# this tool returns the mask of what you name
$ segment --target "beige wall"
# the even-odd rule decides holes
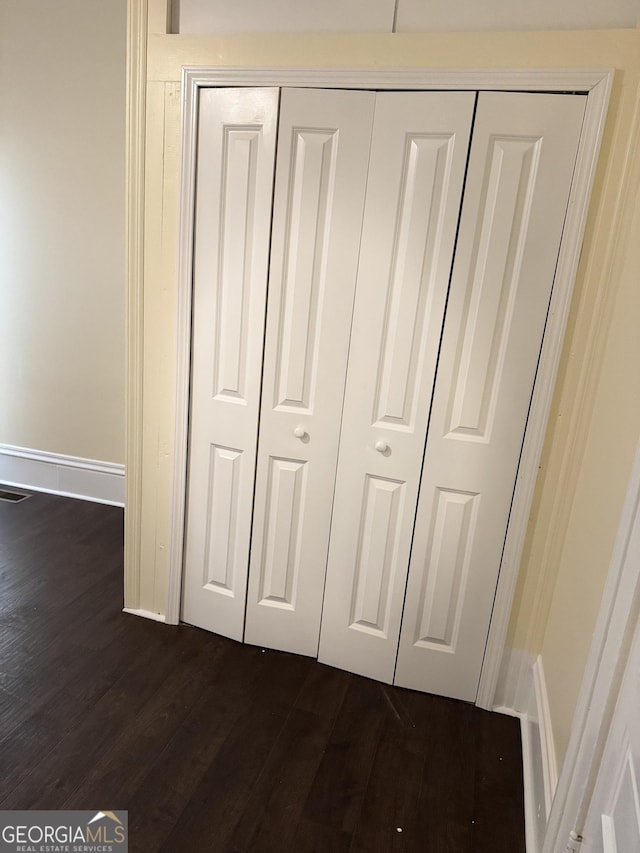
[[[640,134],[638,108],[640,60],[640,31],[635,36],[638,49],[628,64],[611,56],[611,64],[620,68],[612,100],[577,285],[549,427],[507,643],[514,648],[542,654],[558,761],[560,765],[566,752],[574,712],[609,565],[631,467],[640,434],[640,333],[640,289],[638,275],[640,264]]]
[[[596,387],[586,443],[563,545],[557,565],[557,576],[541,649],[545,670],[558,757],[562,758],[566,752],[575,704],[605,581],[634,454],[640,434],[640,243],[640,214],[638,170],[640,166],[640,152],[636,146],[634,155],[635,173],[628,186],[631,194],[622,224],[624,249],[620,254],[621,266],[615,273],[615,301]]]
[[[638,240],[629,240],[634,201],[637,194],[637,175],[630,169],[637,132],[633,119],[640,75],[640,34],[637,30],[596,32],[408,35],[259,36],[205,37],[152,35],[149,42],[144,310],[143,479],[140,534],[140,608],[160,613],[165,609],[170,521],[170,486],[173,431],[173,394],[179,145],[180,73],[181,65],[383,67],[550,67],[615,67],[617,71],[558,384],[508,640],[510,644],[533,653],[542,653],[549,686],[552,720],[560,758],[564,751],[624,495],[630,462],[640,429],[638,401],[628,402],[634,391],[637,399],[638,313],[636,277]],[[165,18],[161,0],[151,3],[152,32],[159,33]]]
[[[2,0],[0,7],[0,126],[2,157],[0,172],[0,443],[114,462],[124,462],[124,169],[126,0]]]

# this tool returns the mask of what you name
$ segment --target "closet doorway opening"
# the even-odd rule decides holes
[[[386,147],[393,144],[385,135],[388,130],[399,127],[398,121],[388,119],[391,111],[398,109],[398,104],[416,97],[439,99],[440,106],[423,109],[420,114],[445,116],[448,109],[460,110],[453,136],[460,152],[458,162],[451,153],[451,139],[442,128],[435,126],[412,130],[413,136],[408,148],[405,140],[401,144],[403,155],[395,158],[400,174],[405,176],[412,170],[417,181],[429,158],[420,156],[421,152],[444,147],[448,155],[431,153],[431,177],[429,179],[432,188],[447,183],[446,203],[439,204],[441,216],[433,232],[440,241],[438,244],[439,251],[450,235],[450,253],[446,247],[436,259],[432,251],[433,264],[441,263],[440,279],[447,281],[444,293],[431,301],[440,302],[443,310],[447,303],[443,326],[441,317],[427,337],[434,341],[437,338],[438,348],[430,356],[421,344],[426,336],[419,336],[417,350],[402,345],[413,338],[397,327],[393,357],[386,358],[380,347],[376,352],[369,352],[364,344],[357,343],[359,338],[368,338],[371,311],[375,314],[375,294],[381,292],[381,287],[366,292],[358,276],[371,280],[379,263],[363,258],[357,250],[352,278],[355,287],[355,312],[349,313],[349,294],[346,297],[342,350],[348,354],[349,364],[341,369],[343,395],[339,386],[337,396],[338,417],[333,431],[336,459],[342,455],[345,461],[330,478],[332,485],[324,504],[334,510],[330,514],[324,541],[329,553],[326,579],[321,572],[316,579],[316,596],[311,596],[317,613],[322,615],[323,627],[322,634],[330,639],[320,637],[321,658],[342,665],[329,657],[333,648],[344,646],[338,623],[351,620],[348,625],[365,650],[354,654],[354,662],[344,666],[382,679],[392,681],[397,651],[391,649],[393,659],[383,674],[363,670],[362,660],[376,658],[376,640],[392,638],[389,648],[400,638],[398,666],[410,674],[397,682],[408,686],[421,686],[411,682],[411,671],[422,668],[422,662],[402,664],[403,634],[406,633],[405,647],[448,645],[444,654],[450,654],[459,629],[459,608],[454,612],[450,606],[445,616],[432,614],[432,623],[440,633],[427,636],[425,641],[419,636],[418,616],[425,622],[425,589],[430,585],[407,565],[403,575],[392,562],[404,539],[406,553],[433,552],[433,543],[437,534],[444,548],[452,552],[448,559],[452,571],[449,572],[449,601],[453,601],[469,574],[465,563],[465,538],[476,522],[479,502],[473,486],[460,488],[431,482],[424,501],[421,494],[430,477],[423,473],[421,483],[419,475],[414,486],[407,487],[407,479],[392,473],[359,471],[360,482],[349,491],[350,470],[358,441],[355,437],[349,450],[349,432],[357,419],[357,405],[350,402],[354,397],[349,388],[362,388],[362,382],[357,371],[368,361],[383,366],[387,364],[387,375],[393,374],[393,365],[402,361],[413,378],[419,373],[416,365],[438,362],[438,369],[412,397],[405,381],[403,402],[410,398],[423,403],[433,398],[434,406],[423,412],[423,434],[417,440],[418,458],[424,448],[424,439],[427,437],[424,472],[432,467],[429,464],[429,444],[434,440],[427,436],[426,422],[437,415],[438,377],[441,376],[442,418],[448,418],[451,426],[451,406],[474,407],[469,393],[452,402],[447,392],[451,388],[451,376],[464,368],[466,373],[483,363],[503,369],[509,349],[504,337],[477,345],[478,336],[460,337],[460,327],[469,326],[469,317],[474,312],[476,317],[486,312],[487,299],[474,299],[473,288],[468,288],[469,272],[478,269],[483,234],[495,233],[495,226],[487,230],[478,227],[478,210],[486,211],[496,182],[491,175],[504,174],[510,162],[517,165],[511,195],[511,213],[507,204],[504,208],[502,219],[523,221],[532,214],[535,219],[535,204],[528,190],[532,186],[530,177],[540,165],[540,148],[548,148],[550,143],[535,147],[540,135],[535,128],[510,130],[491,124],[495,110],[513,116],[514,105],[508,98],[524,98],[525,107],[521,111],[528,120],[535,111],[531,106],[537,96],[509,96],[507,92],[528,90],[529,92],[569,92],[576,94],[558,94],[556,102],[580,104],[573,119],[575,146],[563,168],[567,177],[566,199],[559,205],[556,248],[551,250],[549,262],[555,271],[550,274],[553,286],[550,296],[542,299],[542,318],[537,321],[545,335],[533,346],[536,355],[532,370],[536,382],[524,394],[525,424],[524,436],[520,434],[508,498],[505,527],[499,535],[498,573],[497,586],[493,583],[487,616],[486,646],[480,650],[479,671],[471,693],[457,694],[445,688],[432,690],[475,700],[477,705],[491,707],[583,231],[588,199],[607,99],[611,75],[608,72],[488,72],[469,75],[390,72],[231,71],[222,69],[184,69],[185,109],[183,118],[182,222],[181,221],[179,308],[178,414],[176,419],[176,456],[174,470],[174,532],[170,565],[170,589],[166,620],[178,622],[185,536],[186,483],[187,482],[188,411],[189,413],[190,366],[192,352],[191,310],[195,307],[194,330],[200,314],[197,306],[197,269],[193,266],[198,228],[196,181],[202,176],[202,159],[198,165],[198,141],[207,131],[200,119],[207,112],[202,107],[208,99],[216,102],[211,113],[217,121],[227,108],[232,111],[225,119],[227,127],[235,126],[238,156],[257,164],[261,153],[245,136],[255,127],[255,118],[249,122],[241,115],[233,118],[239,102],[251,102],[250,88],[271,99],[271,118],[266,107],[265,127],[268,129],[259,133],[260,143],[268,144],[269,133],[272,133],[274,150],[271,169],[276,168],[275,195],[269,198],[270,168],[254,171],[252,180],[262,178],[266,187],[264,217],[268,223],[273,216],[273,240],[278,240],[278,170],[285,176],[281,191],[283,211],[290,211],[293,197],[303,182],[288,179],[296,175],[291,166],[297,162],[290,152],[285,151],[279,165],[275,164],[275,108],[283,97],[278,90],[288,91],[285,111],[289,110],[290,118],[283,118],[281,105],[280,140],[294,141],[300,153],[300,131],[303,128],[310,157],[305,162],[313,175],[313,158],[315,145],[317,188],[316,199],[306,207],[317,212],[323,202],[326,207],[328,189],[322,175],[335,177],[341,167],[350,180],[358,182],[357,165],[365,163],[364,176],[360,177],[361,199],[353,186],[345,190],[345,196],[360,212],[353,220],[355,232],[362,231],[362,240],[367,243],[367,219],[380,217],[384,205],[369,205],[369,194],[385,197],[385,183],[394,167],[385,169]],[[289,519],[300,518],[292,509],[299,508],[309,466],[306,460],[300,460],[285,448],[265,453],[265,468],[255,481],[251,472],[247,479],[252,491],[254,482],[257,495],[263,492],[262,509],[256,514],[255,506],[248,515],[246,509],[240,520],[249,528],[245,542],[252,541],[252,553],[254,548],[262,551],[262,558],[256,558],[256,565],[261,564],[262,570],[249,571],[249,594],[258,602],[267,602],[269,619],[275,623],[267,631],[273,631],[276,647],[283,647],[277,640],[279,616],[287,618],[292,613],[291,577],[275,578],[273,571],[265,573],[264,553],[266,548],[273,551],[281,535],[276,524],[269,518],[269,508],[277,505],[286,507]],[[394,414],[388,404],[386,411],[379,409],[385,383],[378,378],[373,382],[374,397],[378,404],[378,425],[382,424],[383,435],[373,435],[365,443],[375,464],[384,465],[390,457],[396,461],[404,452],[398,440],[410,431],[415,411],[403,414],[401,405]],[[330,140],[320,137],[339,120],[329,115],[314,128],[313,115],[318,115],[318,102],[310,106],[311,112],[305,115],[305,103],[317,96],[310,90],[323,90],[317,97],[333,103],[340,102],[344,120],[359,125],[351,135],[362,137],[353,150],[366,151],[366,157],[354,153],[341,164],[335,150],[332,153]],[[218,501],[218,518],[226,512],[229,530],[229,508],[220,503],[220,495],[229,494],[238,487],[238,465],[235,463],[242,448],[224,438],[210,442],[210,462],[218,465],[217,471],[224,473],[214,488],[210,464],[205,488],[209,500],[213,496]],[[300,357],[290,362],[283,374],[282,335],[273,334],[274,354],[271,368],[266,359],[264,364],[265,378],[273,377],[267,393],[272,398],[279,380],[282,391],[282,376],[294,377],[302,390],[308,373],[300,367]],[[296,401],[285,396],[272,407],[292,410],[285,412],[301,422],[288,424],[286,429],[288,443],[293,441],[296,448],[312,445],[319,429],[308,420]],[[376,580],[363,583],[357,571],[350,573],[343,569],[341,555],[353,547],[359,554],[353,565],[362,564],[363,549],[369,548],[373,569],[369,574]],[[494,294],[493,318],[488,319],[492,328],[496,326],[496,317],[502,324],[505,318],[512,319],[517,310],[507,290],[506,296],[498,288]],[[512,272],[527,251],[526,241],[516,239],[503,248],[503,266],[511,265]],[[272,309],[271,300],[278,301],[270,282],[267,315],[271,312],[278,323],[295,310],[295,300],[284,298]],[[496,394],[486,394],[474,404],[485,425],[497,414]],[[403,311],[402,303],[395,302],[392,290],[382,288],[381,317],[393,315],[397,318]],[[459,442],[461,435],[468,438],[475,451],[488,442],[486,432],[476,429],[476,435],[471,435],[468,424],[462,423],[454,440]],[[335,514],[341,500],[345,509],[352,505],[358,492],[360,508],[353,523],[344,524],[340,533],[340,523],[347,515],[343,510]],[[428,520],[414,528],[408,521],[403,531],[397,522],[405,509],[408,518]],[[397,258],[398,234],[402,238],[402,226],[394,222],[391,255]],[[417,295],[409,316],[403,322],[411,323],[421,310],[421,296]],[[278,260],[269,240],[262,250],[263,259],[271,256],[271,269]],[[407,602],[418,609],[405,633]],[[260,353],[259,372],[262,374],[262,356],[269,357],[269,316],[267,316],[266,351]],[[268,430],[268,418],[265,418],[265,385],[264,384],[260,430]],[[283,225],[281,245],[290,247],[291,229]],[[385,250],[370,237],[372,258]],[[246,600],[247,630],[254,630],[251,626],[251,599]],[[382,322],[382,341],[389,341],[389,323]],[[553,103],[553,95],[540,95],[536,103]],[[457,549],[446,543],[447,536],[462,543]],[[244,94],[229,102],[228,92],[236,90]],[[415,103],[405,108],[405,115],[415,116]],[[261,642],[260,626],[257,635],[247,637],[248,641]],[[271,228],[263,224],[261,233],[271,238]],[[528,324],[510,338],[520,340]],[[313,623],[315,616],[302,618],[304,627]],[[389,404],[389,388],[398,388],[398,382],[388,384],[386,403]],[[410,194],[405,189],[401,194],[406,207]],[[434,505],[433,492],[440,494],[440,505]],[[417,467],[413,458],[407,464],[409,471]],[[344,98],[354,94],[354,101],[345,105]],[[376,115],[382,116],[376,137]],[[299,538],[289,536],[287,548]],[[304,209],[297,217],[298,224],[304,220]],[[484,259],[496,257],[495,247]],[[193,302],[192,286],[195,280],[196,303]],[[448,368],[446,359],[446,348],[451,349]],[[322,548],[318,548],[321,566],[324,560]],[[433,458],[442,458],[444,452],[441,448]],[[430,512],[420,510],[421,499]],[[381,164],[376,178],[376,156]],[[490,163],[500,162],[497,173]],[[252,523],[256,529],[252,540],[250,530]],[[211,537],[211,531],[204,531],[204,538]],[[313,655],[313,648],[300,650]],[[487,92],[486,89],[500,89],[502,92]],[[566,129],[558,131],[560,136],[566,136]],[[211,175],[221,174],[215,166]],[[447,334],[447,324],[455,330]],[[315,338],[321,346],[321,333]],[[531,238],[534,246],[540,237]],[[331,559],[332,548],[338,555]],[[456,279],[460,280],[456,297]],[[324,601],[318,602],[318,590]],[[354,92],[330,91],[349,89]],[[452,290],[447,293],[450,278]],[[468,144],[473,129],[475,136]],[[381,604],[381,591],[386,594]],[[376,234],[372,225],[369,234]],[[369,399],[364,408],[371,408]],[[222,592],[229,600],[228,590]],[[527,304],[520,310],[529,311]],[[288,352],[292,352],[292,337]],[[568,113],[564,106],[559,112]],[[447,219],[446,229],[441,224]],[[287,215],[280,217],[286,223]],[[257,412],[254,421],[257,430]],[[342,269],[344,264],[335,262]],[[205,578],[205,586],[211,578]]]

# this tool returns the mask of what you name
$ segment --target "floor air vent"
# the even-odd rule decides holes
[[[4,490],[0,488],[0,501],[8,502],[13,503],[17,503],[27,499],[31,495]]]

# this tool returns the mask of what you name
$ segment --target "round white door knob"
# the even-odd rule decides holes
[[[388,444],[384,441],[382,440],[378,440],[375,444],[375,450],[379,452],[380,453],[385,453],[389,448]]]
[[[294,428],[293,432],[294,436],[301,439],[305,437],[307,433],[306,432],[303,426],[299,425]]]

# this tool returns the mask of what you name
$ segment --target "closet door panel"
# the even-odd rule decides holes
[[[286,90],[282,91],[279,135],[258,461],[245,636],[245,641],[315,656],[317,650],[347,358],[375,96],[368,92]]]
[[[342,428],[319,657],[321,661],[389,682],[393,677],[408,562],[432,387],[451,267],[476,93],[384,93],[377,96]]]
[[[204,89],[200,90],[194,243],[193,340],[187,523],[183,601],[183,620],[236,639],[242,639],[253,497],[262,358],[278,102],[278,89]]]
[[[395,683],[471,701],[475,699],[519,459],[559,249],[586,99],[582,96],[500,93],[480,93],[468,176],[432,408],[406,596]]]

